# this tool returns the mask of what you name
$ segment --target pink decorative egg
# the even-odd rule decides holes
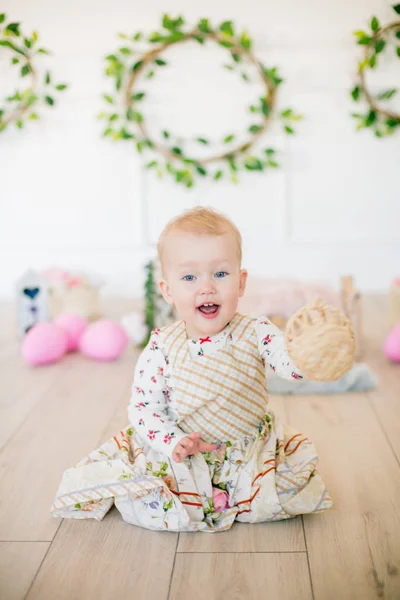
[[[400,323],[395,326],[393,330],[387,336],[383,346],[383,351],[387,358],[395,362],[400,362]]]
[[[22,342],[21,350],[22,356],[27,363],[34,366],[49,364],[56,362],[66,353],[68,341],[66,332],[53,323],[49,322],[41,322],[32,327],[25,336]]]
[[[111,361],[117,359],[124,351],[128,344],[128,337],[123,327],[114,321],[103,319],[90,324],[84,331],[80,339],[79,347],[81,352],[88,357],[98,360],[107,361]]]
[[[68,341],[67,352],[76,351],[79,347],[79,341],[81,336],[83,332],[87,326],[87,321],[81,316],[77,314],[73,313],[63,313],[53,320],[55,324],[66,332]]]

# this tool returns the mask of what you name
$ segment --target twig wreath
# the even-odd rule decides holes
[[[239,169],[245,168],[249,171],[262,171],[268,167],[278,167],[274,149],[266,148],[258,153],[250,151],[265,132],[274,115],[277,89],[282,82],[276,67],[268,68],[257,59],[252,52],[252,42],[246,31],[237,35],[233,21],[225,21],[213,29],[208,19],[202,19],[192,28],[184,30],[185,20],[181,17],[173,19],[163,14],[161,31],[157,31],[145,38],[140,31],[132,36],[118,35],[129,43],[106,57],[107,64],[105,74],[114,79],[115,94],[104,94],[104,99],[113,107],[111,112],[102,112],[98,117],[107,121],[103,135],[112,139],[133,141],[138,152],[149,150],[155,154],[154,159],[147,163],[147,168],[154,169],[161,178],[167,172],[178,182],[188,187],[193,187],[196,176],[208,176],[217,181],[228,175],[232,182],[237,182]],[[162,131],[159,142],[151,138],[139,105],[145,99],[145,93],[138,88],[141,77],[151,79],[155,74],[157,68],[165,67],[167,63],[161,54],[170,46],[183,43],[192,39],[201,44],[211,40],[230,51],[232,63],[224,66],[232,71],[248,63],[255,66],[265,90],[264,94],[248,109],[258,117],[257,122],[249,126],[247,140],[235,144],[236,135],[230,134],[224,137],[223,142],[228,149],[205,158],[197,158],[185,153],[184,143],[167,130]],[[302,117],[289,108],[278,113],[287,134],[294,134],[293,123]],[[141,53],[134,46],[142,41],[150,44],[150,48]],[[198,144],[207,145],[211,142],[201,135],[194,139]],[[250,81],[247,72],[240,70],[243,81]]]
[[[382,26],[375,15],[371,20],[370,24],[371,32],[357,31],[355,33],[358,44],[364,47],[363,58],[358,65],[357,82],[351,92],[352,99],[357,102],[361,99],[365,100],[368,107],[366,114],[356,113],[352,115],[358,121],[357,130],[365,128],[372,128],[377,137],[382,137],[393,134],[400,125],[400,113],[388,109],[382,106],[382,101],[389,100],[399,91],[395,88],[387,89],[376,95],[372,94],[368,87],[366,79],[366,69],[376,69],[378,62],[378,56],[388,45],[387,40],[397,39],[396,54],[400,59],[400,19]],[[396,13],[400,15],[400,3],[392,7]]]
[[[38,33],[34,31],[30,36],[23,35],[20,30],[20,22],[6,22],[6,16],[3,12],[0,16],[0,46],[12,52],[11,61],[12,65],[19,68],[19,74],[21,78],[26,78],[28,85],[23,89],[17,89],[12,95],[5,97],[5,104],[0,106],[0,133],[13,123],[19,128],[23,127],[25,119],[34,120],[40,119],[36,109],[41,100],[51,107],[56,103],[52,92],[63,91],[68,87],[65,83],[53,84],[51,74],[48,70],[45,75],[43,85],[39,81],[39,76],[35,64],[36,56],[42,54],[49,54],[49,51],[42,47],[37,47],[39,38]]]

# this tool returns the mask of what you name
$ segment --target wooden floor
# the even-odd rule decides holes
[[[366,359],[380,378],[379,388],[371,393],[324,396],[273,397],[271,403],[281,417],[313,439],[320,454],[320,469],[334,502],[334,508],[327,512],[279,523],[252,525],[236,524],[229,532],[217,534],[182,534],[149,532],[124,523],[115,509],[101,522],[52,519],[48,513],[63,470],[76,462],[126,423],[129,393],[137,351],[131,350],[116,364],[99,364],[77,356],[69,356],[57,365],[33,369],[23,364],[20,358],[12,309],[6,306],[0,308],[0,483],[0,600],[36,599],[45,600],[86,600],[122,597],[137,600],[218,600],[222,599],[269,600],[339,600],[400,599],[400,366],[389,365],[380,352],[381,341],[387,330],[386,309],[382,298],[365,298]],[[110,317],[130,309],[128,305],[114,303],[106,312]]]

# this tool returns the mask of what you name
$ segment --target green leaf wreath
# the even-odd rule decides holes
[[[106,57],[105,74],[114,80],[114,91],[103,96],[109,107],[109,111],[102,112],[99,117],[107,122],[102,135],[115,140],[132,142],[139,153],[146,151],[154,153],[146,165],[148,169],[154,169],[161,178],[165,174],[172,176],[176,182],[189,188],[193,186],[197,177],[211,177],[216,181],[227,177],[236,184],[239,170],[258,171],[278,167],[273,148],[267,147],[259,151],[250,151],[266,130],[274,116],[277,90],[283,81],[276,67],[269,68],[257,59],[252,52],[252,41],[246,31],[238,32],[232,21],[224,21],[214,28],[208,19],[203,18],[194,27],[186,28],[183,16],[173,19],[164,14],[161,29],[146,37],[141,31],[133,35],[118,34],[125,44]],[[159,141],[150,138],[141,107],[145,98],[145,93],[139,89],[141,78],[150,79],[154,77],[158,69],[168,65],[162,53],[170,46],[183,43],[193,39],[202,45],[210,41],[225,47],[232,61],[224,66],[231,71],[239,72],[244,82],[250,82],[245,66],[254,65],[266,91],[248,109],[254,116],[254,123],[249,126],[247,141],[235,143],[236,135],[230,132],[221,140],[227,149],[206,158],[197,158],[187,153],[184,141],[178,139],[168,130],[160,132]],[[302,118],[291,107],[277,113],[287,134],[294,134],[293,123]],[[202,146],[211,145],[211,141],[199,134],[194,141]],[[148,43],[148,48],[144,53],[137,50],[137,44]]]
[[[391,99],[398,92],[398,88],[390,88],[373,95],[368,88],[366,78],[367,69],[376,69],[379,64],[379,58],[383,50],[394,47],[396,56],[400,59],[400,18],[382,26],[377,17],[373,16],[370,22],[370,31],[359,30],[354,33],[358,44],[364,48],[363,57],[358,66],[357,81],[351,92],[351,96],[355,102],[364,101],[367,106],[366,112],[357,112],[352,115],[357,121],[357,130],[368,128],[374,131],[375,135],[381,138],[387,135],[392,135],[400,125],[400,114],[385,107],[384,102]],[[400,3],[393,6],[394,12],[400,16]]]
[[[49,51],[39,45],[39,35],[35,31],[29,36],[24,35],[20,30],[20,22],[7,22],[5,13],[0,13],[0,46],[11,53],[11,65],[19,70],[20,77],[26,84],[5,98],[3,105],[0,98],[0,132],[4,131],[8,126],[14,123],[18,128],[22,128],[26,119],[33,121],[39,119],[38,108],[41,103],[52,107],[55,103],[54,93],[67,89],[66,83],[54,83],[51,73],[47,71],[44,76],[42,84],[39,80],[39,76],[35,64],[38,57],[42,54],[49,54]]]

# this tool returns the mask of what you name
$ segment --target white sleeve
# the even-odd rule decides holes
[[[136,364],[131,398],[128,410],[129,421],[138,436],[155,450],[162,453],[171,458],[174,447],[186,434],[177,426],[176,421],[170,418],[168,413],[169,401],[169,393],[164,375],[166,367],[166,358],[159,344],[159,330],[154,330],[146,347],[140,355]]]
[[[278,376],[288,380],[297,379],[295,380],[303,379],[303,375],[293,362],[289,355],[285,344],[285,340],[283,332],[265,317],[259,317],[255,323],[259,353],[264,363],[268,364]]]

